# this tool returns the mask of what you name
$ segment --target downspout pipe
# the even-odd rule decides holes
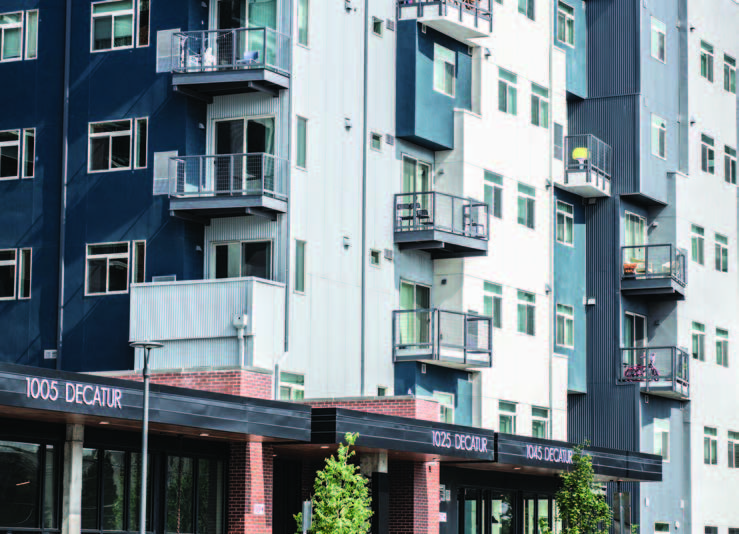
[[[69,141],[68,137],[69,123],[70,77],[71,49],[72,0],[66,0],[64,80],[63,122],[62,127],[62,144],[63,148],[62,157],[60,204],[58,269],[59,273],[57,332],[57,353],[56,368],[60,371],[63,367],[64,304],[65,300],[65,257],[66,235],[66,219],[68,172],[68,161]]]
[[[367,287],[367,237],[366,233],[367,227],[367,183],[368,161],[368,144],[367,140],[368,130],[368,70],[369,20],[369,0],[364,1],[364,52],[363,75],[363,109],[362,132],[362,205],[361,212],[362,216],[361,229],[361,281],[360,352],[360,396],[365,396],[366,358],[366,313]]]
[[[549,144],[548,151],[549,159],[548,163],[549,177],[549,205],[550,211],[549,222],[550,226],[549,245],[549,284],[550,292],[549,296],[550,314],[549,329],[550,327],[549,346],[549,418],[550,438],[553,438],[554,426],[554,418],[553,393],[554,381],[553,377],[555,341],[556,298],[554,289],[555,277],[554,253],[555,249],[555,233],[556,229],[551,227],[555,210],[555,194],[553,161],[554,157],[553,146],[554,137],[553,128],[553,113],[550,113],[548,129]],[[554,90],[554,77],[553,73],[554,55],[554,35],[555,21],[554,10],[550,8],[550,29],[548,46],[549,50],[548,58],[549,66],[549,84],[551,99],[550,106],[553,112]]]

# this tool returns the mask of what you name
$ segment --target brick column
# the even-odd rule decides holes
[[[440,474],[438,462],[414,463],[414,517],[415,523],[414,534],[439,534],[439,529],[438,515],[439,513],[439,478]]]
[[[228,523],[228,534],[272,534],[273,448],[256,441],[245,443],[232,443],[229,468]]]

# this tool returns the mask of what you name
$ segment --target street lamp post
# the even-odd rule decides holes
[[[145,534],[146,530],[147,477],[148,453],[148,434],[149,412],[149,361],[151,349],[164,347],[162,343],[149,341],[139,341],[130,343],[131,347],[144,349],[143,375],[144,389],[143,416],[142,439],[141,472],[140,505],[140,534]]]

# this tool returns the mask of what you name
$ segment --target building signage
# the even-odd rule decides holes
[[[118,409],[122,409],[122,389],[67,381],[33,377],[26,377],[26,398],[47,400],[53,402],[62,402],[72,404],[83,404],[89,406],[97,406]]]
[[[530,460],[537,460],[547,462],[570,464],[572,464],[574,451],[572,449],[563,447],[553,447],[540,445],[528,444],[526,446],[526,458]]]
[[[431,433],[434,447],[451,450],[473,452],[488,452],[488,444],[493,445],[488,438],[477,435],[447,431],[441,431],[433,430]]]

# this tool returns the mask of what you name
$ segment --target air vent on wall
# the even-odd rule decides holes
[[[395,140],[394,136],[390,134],[386,134],[385,140],[388,145],[394,145],[395,141]]]
[[[391,249],[384,249],[384,256],[386,260],[391,261],[393,260],[394,255],[394,251]]]
[[[152,277],[152,281],[153,283],[160,282],[172,282],[176,281],[176,275],[163,275],[161,276],[154,276]]]
[[[44,359],[47,360],[52,360],[57,359],[57,350],[44,350]]]
[[[391,19],[387,19],[386,22],[386,28],[390,31],[394,31],[395,29],[395,21]]]

